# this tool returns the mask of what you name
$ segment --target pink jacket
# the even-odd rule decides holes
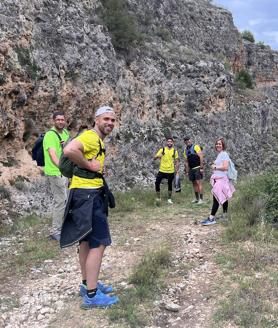
[[[214,174],[210,177],[210,181],[212,188],[211,192],[213,195],[221,205],[226,201],[231,198],[233,194],[235,191],[235,189],[233,185],[230,181],[227,176],[223,177],[219,177]]]

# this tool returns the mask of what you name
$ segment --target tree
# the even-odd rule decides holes
[[[255,43],[255,39],[251,31],[245,30],[242,32],[242,38],[252,43]]]

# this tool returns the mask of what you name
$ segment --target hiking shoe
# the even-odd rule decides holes
[[[51,240],[60,241],[60,233],[52,233],[54,234],[50,234],[48,238]]]
[[[104,294],[98,289],[95,296],[91,298],[88,297],[86,293],[83,298],[83,302],[80,307],[85,310],[90,309],[96,307],[108,307],[112,305],[117,303],[119,300],[120,299],[116,296],[109,296]]]
[[[173,204],[173,202],[170,198],[169,200],[168,198],[167,203],[172,204]]]
[[[199,200],[197,199],[195,199],[190,202],[192,203],[196,203],[194,204],[198,203]]]
[[[110,285],[106,285],[99,281],[97,284],[97,287],[103,294],[107,294],[112,292],[113,291],[113,287]],[[79,295],[83,297],[84,296],[87,294],[87,286],[83,284],[80,284]]]
[[[202,224],[200,225],[206,226],[216,224],[216,223],[215,219],[212,219],[208,218],[200,222]]]
[[[201,199],[199,199],[197,203],[198,205],[206,203]]]

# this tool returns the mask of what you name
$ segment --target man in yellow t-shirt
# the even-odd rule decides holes
[[[54,126],[48,131],[46,133],[43,139],[43,146],[45,166],[44,167],[44,172],[50,187],[51,192],[53,196],[52,217],[52,225],[50,237],[51,239],[59,241],[60,237],[60,232],[62,224],[65,209],[66,205],[67,193],[67,189],[68,179],[62,176],[58,166],[59,166],[59,159],[62,153],[62,147],[63,143],[69,139],[69,134],[65,127],[66,122],[64,113],[60,111],[55,111],[53,114],[53,120]]]
[[[155,186],[156,191],[157,195],[157,200],[160,200],[160,184],[163,179],[167,179],[168,183],[168,203],[172,204],[172,187],[175,173],[178,174],[179,168],[179,158],[178,151],[173,147],[174,143],[173,138],[170,137],[166,139],[166,146],[158,150],[154,158],[155,160],[160,158],[160,164],[159,171],[156,177]]]
[[[107,211],[105,199],[107,195],[107,185],[104,185],[104,181],[102,176],[105,158],[105,150],[103,139],[112,132],[115,124],[116,117],[113,109],[107,106],[98,108],[95,114],[95,122],[94,129],[82,132],[79,136],[72,140],[64,149],[64,155],[76,164],[70,186],[70,192],[61,233],[61,239],[60,243],[61,247],[71,246],[78,241],[80,245],[79,252],[79,261],[81,269],[82,279],[82,283],[80,286],[80,295],[83,296],[83,302],[81,308],[87,309],[95,307],[106,307],[118,302],[118,297],[106,295],[112,290],[112,286],[107,286],[98,281],[98,277],[105,248],[111,244],[111,239],[107,216]]]

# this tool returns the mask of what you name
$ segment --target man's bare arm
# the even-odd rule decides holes
[[[184,166],[185,168],[185,174],[188,174],[189,170],[189,166],[187,158],[185,158]]]
[[[84,157],[83,153],[84,151],[82,143],[80,141],[73,139],[64,149],[64,155],[70,159],[72,161],[78,166],[85,169],[96,172],[100,170],[101,169],[101,165],[99,161],[94,158],[89,160]]]
[[[200,168],[203,169],[204,167],[204,156],[202,151],[200,151],[196,154],[199,156],[200,160]]]
[[[56,150],[53,148],[49,148],[48,151],[50,158],[54,165],[58,167],[59,165],[59,161],[58,157],[56,153]]]

